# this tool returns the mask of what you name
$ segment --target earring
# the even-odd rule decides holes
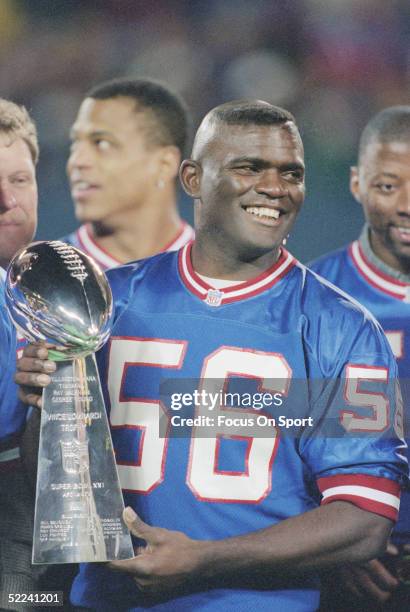
[[[163,179],[158,179],[156,183],[157,188],[159,189],[163,189],[165,185],[165,183]]]
[[[284,246],[285,246],[287,242],[287,240],[289,236],[289,234],[283,239],[282,244]]]

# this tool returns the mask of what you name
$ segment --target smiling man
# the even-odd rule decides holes
[[[197,269],[200,273],[204,266],[217,278],[221,268],[233,279],[244,280],[274,264],[279,255],[280,246],[290,230],[303,202],[305,192],[303,147],[298,130],[292,120],[278,129],[256,124],[235,125],[235,115],[226,121],[217,121],[218,114],[210,114],[204,121],[196,137],[192,154],[193,162],[184,162],[182,169],[182,178],[202,182],[205,200],[213,202],[212,206],[199,206],[197,225],[199,236],[194,256],[198,250],[201,254]],[[249,146],[245,155],[243,144],[245,137]],[[227,262],[232,259],[232,271],[227,269]],[[224,141],[226,146],[220,147]]]
[[[354,297],[371,311],[382,325],[390,342],[397,361],[403,389],[406,420],[410,420],[410,266],[410,106],[397,106],[384,109],[369,121],[361,136],[359,147],[358,165],[351,169],[350,189],[354,197],[363,208],[366,222],[360,238],[346,247],[324,256],[312,264],[311,268]],[[410,494],[407,490],[403,493],[400,517],[384,561],[373,561],[368,567],[349,570],[352,575],[349,580],[352,590],[363,598],[363,606],[367,607],[369,596],[379,603],[387,602],[388,610],[401,609],[410,596],[410,587],[401,584],[400,575],[409,574],[410,560],[401,559],[407,546],[407,555],[410,550]],[[360,597],[356,597],[354,605],[359,605]]]
[[[365,561],[383,550],[397,512],[400,481],[404,478],[405,462],[398,452],[401,444],[394,430],[396,365],[384,335],[367,313],[305,269],[282,245],[302,205],[305,191],[303,145],[292,114],[263,101],[238,101],[213,108],[199,128],[190,158],[181,164],[180,175],[184,189],[196,202],[197,240],[176,253],[167,253],[108,271],[115,302],[115,320],[110,341],[99,353],[99,370],[109,401],[110,420],[119,474],[128,510],[124,516],[139,544],[134,559],[107,564],[83,564],[70,594],[74,605],[101,610],[197,610],[222,611],[233,609],[312,611],[318,608],[317,570],[349,560]],[[171,378],[173,392],[200,384],[200,389],[228,389],[237,384],[296,396],[305,393],[299,416],[311,417],[314,426],[305,425],[294,437],[275,427],[262,436],[243,427],[233,431],[220,416],[250,418],[258,413],[254,407],[222,404],[213,408],[214,427],[206,436],[195,426],[182,436],[161,435],[161,424],[167,432],[172,413],[161,399],[161,381]],[[28,347],[19,365],[18,380],[26,397],[43,384],[45,348]],[[365,397],[373,409],[363,415],[356,403]],[[209,415],[207,407],[201,404],[191,416]],[[320,383],[307,391],[307,377]],[[332,435],[324,435],[333,424]]]

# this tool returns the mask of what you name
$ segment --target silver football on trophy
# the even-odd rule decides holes
[[[108,338],[112,323],[112,297],[109,285],[105,275],[91,258],[75,247],[57,240],[36,242],[19,251],[10,264],[7,272],[6,285],[6,300],[10,315],[25,338],[31,341],[43,341],[51,344],[56,348],[51,351],[52,359],[65,360],[84,356],[99,349]]]

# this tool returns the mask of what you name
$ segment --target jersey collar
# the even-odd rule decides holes
[[[104,269],[115,267],[122,265],[122,262],[115,258],[107,251],[98,245],[92,236],[89,224],[84,224],[77,231],[77,238],[83,250],[93,257],[98,264]]]
[[[194,229],[189,224],[182,220],[181,228],[176,237],[173,238],[162,250],[162,252],[169,251],[175,251],[179,249],[190,241],[194,240],[195,234]]]
[[[114,257],[106,250],[100,247],[93,238],[89,224],[84,224],[77,231],[77,238],[83,250],[91,255],[103,269],[116,267],[124,263]],[[163,248],[161,252],[177,250],[194,238],[194,230],[189,224],[183,221],[177,235]]]
[[[241,282],[221,290],[214,288],[208,284],[194,271],[191,260],[192,244],[191,242],[179,251],[178,258],[178,262],[180,275],[183,282],[188,289],[203,301],[209,305],[215,307],[231,303],[257,295],[268,289],[274,285],[290,271],[296,264],[296,259],[282,247],[279,259],[272,267],[256,277],[245,282]]]
[[[358,240],[356,240],[349,246],[349,253],[354,264],[358,271],[366,280],[370,285],[390,296],[405,302],[410,302],[410,284],[401,281],[383,272],[372,263],[366,256]]]

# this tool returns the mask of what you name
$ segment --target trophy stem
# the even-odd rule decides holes
[[[87,370],[85,357],[75,359],[73,362],[74,378],[79,382],[79,393],[75,396],[74,400],[77,428],[77,438],[80,443],[80,448],[85,450],[79,453],[79,468],[81,500],[87,519],[89,534],[89,538],[83,546],[88,546],[90,550],[86,553],[102,560],[106,555],[105,542],[101,522],[98,515],[94,498],[90,471],[89,468],[90,463],[87,439],[87,427],[91,426],[92,422],[90,415],[91,406],[90,395],[87,379]]]
[[[33,551],[33,563],[65,563],[113,560],[132,557],[134,553],[130,536],[121,518],[124,506],[117,473],[110,434],[94,354],[64,362],[57,362],[57,370],[52,376],[52,383],[44,390],[38,463]]]

